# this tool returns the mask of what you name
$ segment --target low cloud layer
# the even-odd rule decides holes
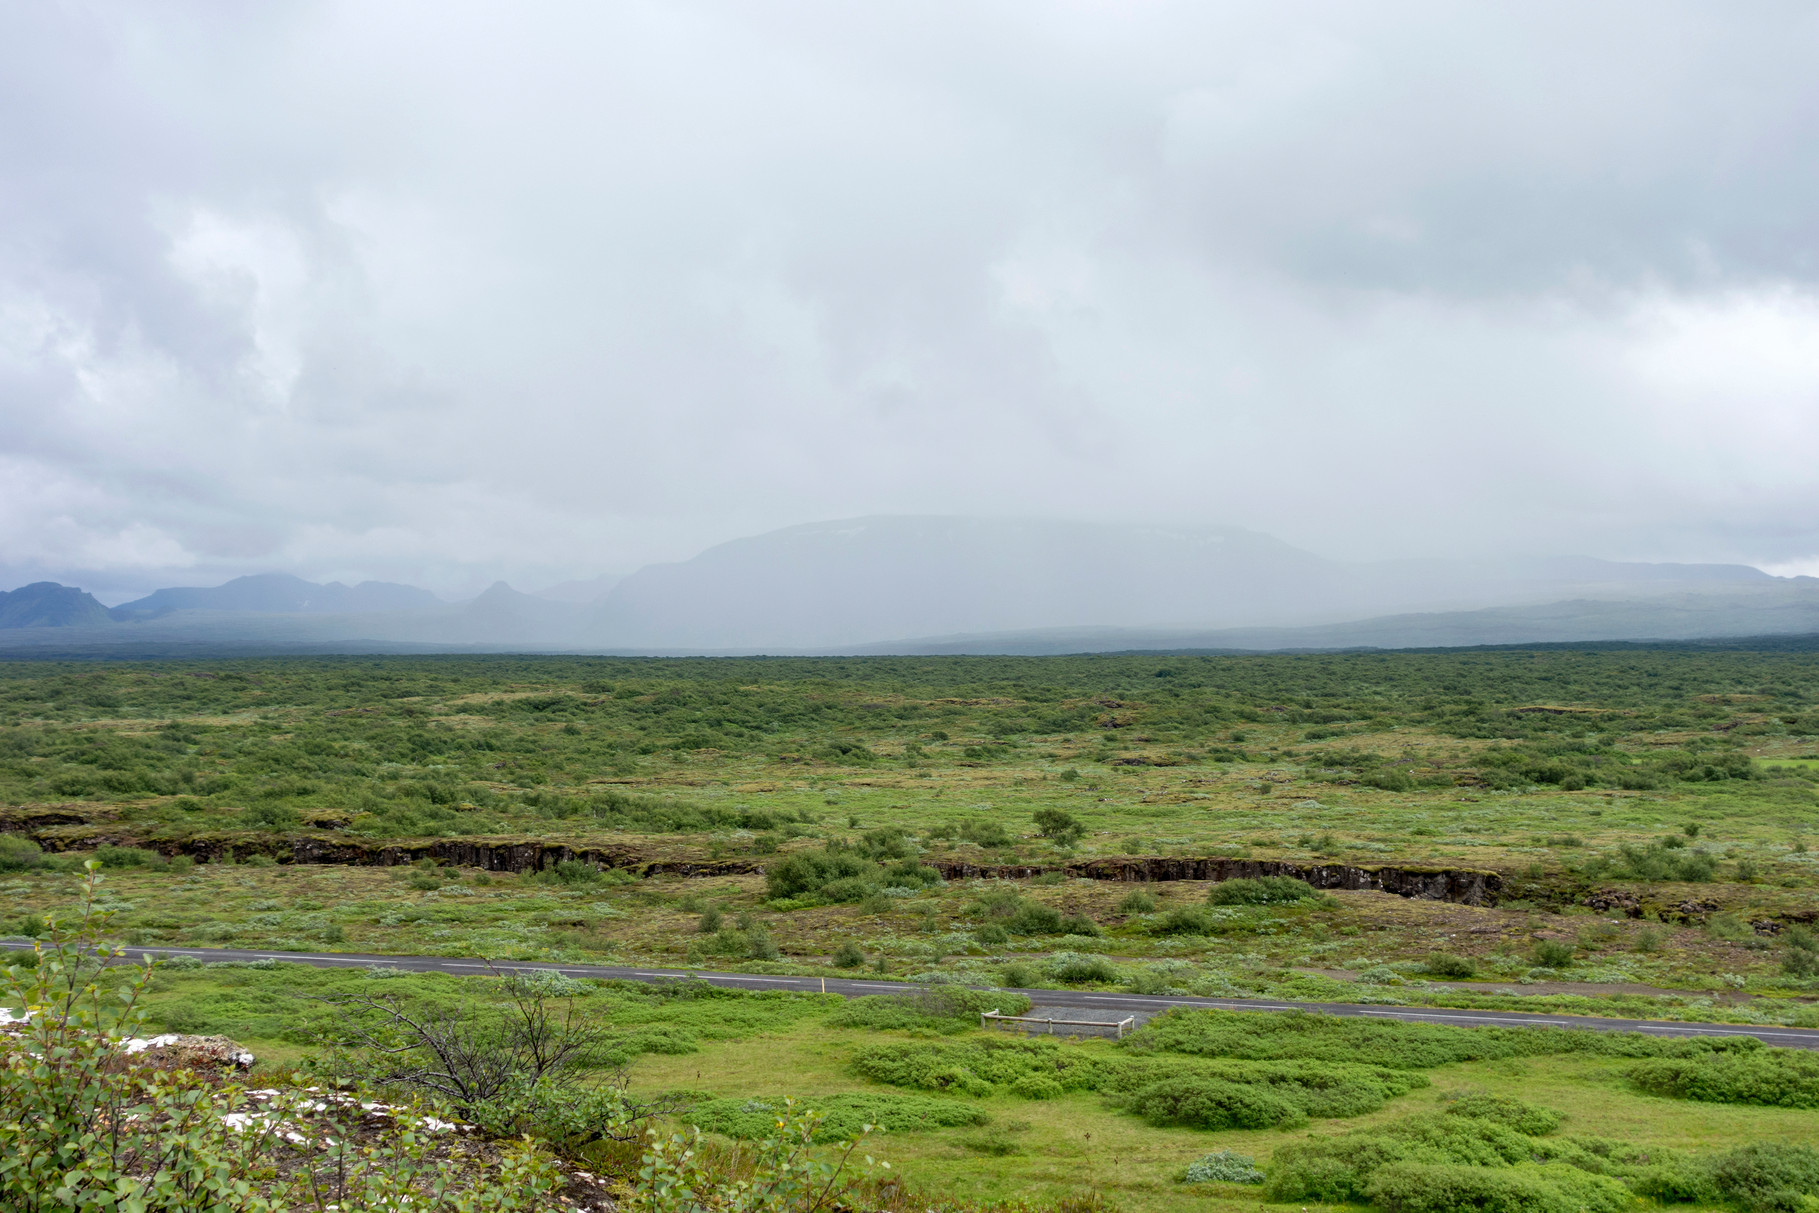
[[[1808,5],[1075,4],[739,5],[736,4],[15,4],[0,25],[0,575],[81,582],[110,599],[257,570],[412,582],[457,595],[503,576],[524,587],[684,556],[727,537],[822,517],[943,513],[1228,524],[1261,530],[1331,557],[1576,551],[1618,558],[1744,561],[1791,572],[1819,564],[1819,177],[1808,150],[1819,137],[1819,18]]]

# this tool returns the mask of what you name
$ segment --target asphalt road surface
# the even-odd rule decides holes
[[[1676,1022],[1459,1009],[1139,995],[1110,992],[1059,990],[1022,990],[1034,1003],[1029,1018],[1053,1018],[1056,1032],[1080,1032],[1089,1021],[1108,1025],[1131,1017],[1138,1024],[1171,1007],[1211,1008],[1238,1011],[1303,1011],[1471,1027],[1491,1026],[1554,1027],[1639,1032],[1662,1037],[1751,1036],[1776,1046],[1819,1050],[1819,1030],[1767,1026]],[[701,980],[729,988],[826,992],[851,996],[911,992],[927,988],[915,984],[853,978],[815,978],[554,963],[500,962],[429,957],[131,946],[124,951],[133,958],[190,955],[207,962],[273,960],[327,967],[375,967],[466,975],[514,971],[549,970],[573,977],[646,981]],[[29,946],[29,941],[0,941],[1,946]]]

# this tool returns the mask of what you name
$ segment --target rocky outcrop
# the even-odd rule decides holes
[[[1407,897],[1477,905],[1494,904],[1503,885],[1500,875],[1490,871],[1393,865],[1303,864],[1282,861],[1213,857],[1110,857],[1069,864],[1060,869],[1023,865],[932,864],[946,877],[1027,878],[1056,870],[1087,879],[1129,882],[1176,881],[1213,881],[1283,875],[1301,880],[1319,889],[1376,890]]]
[[[439,864],[513,873],[532,872],[575,861],[645,876],[664,874],[695,876],[762,873],[767,859],[656,859],[630,846],[591,846],[549,842],[531,838],[457,838],[390,841],[353,838],[339,832],[311,831],[282,835],[245,831],[215,831],[178,838],[145,838],[120,823],[99,824],[67,811],[41,810],[29,821],[0,821],[0,825],[34,836],[49,851],[85,849],[105,844],[143,847],[170,856],[187,855],[202,863],[264,854],[280,863],[397,866],[429,860]],[[1123,882],[1216,881],[1245,877],[1290,876],[1320,889],[1375,890],[1407,897],[1476,905],[1494,905],[1504,886],[1498,872],[1404,865],[1369,866],[1231,858],[1231,857],[1104,857],[1063,865],[989,864],[933,859],[928,862],[946,878],[1026,879],[1057,871],[1088,879]]]

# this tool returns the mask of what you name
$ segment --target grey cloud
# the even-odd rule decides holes
[[[266,5],[168,5],[13,6],[0,23],[0,574],[80,580],[117,597],[265,569],[472,593],[501,575],[526,586],[682,557],[727,537],[822,517],[947,512],[1243,525],[1332,556],[1524,550],[1667,559],[1819,561],[1815,448],[1819,170],[1804,152],[1819,132],[1819,19],[1807,5],[912,5]]]

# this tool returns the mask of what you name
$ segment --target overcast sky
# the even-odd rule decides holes
[[[706,544],[787,524],[871,513],[960,513],[1239,524],[1335,557],[1543,552],[1819,567],[1819,12],[1810,3],[1026,3],[257,3],[15,3],[0,10],[0,589],[43,576],[92,587],[108,602],[159,584],[210,584],[249,570],[410,581],[453,596],[503,576],[522,588],[691,555]]]

